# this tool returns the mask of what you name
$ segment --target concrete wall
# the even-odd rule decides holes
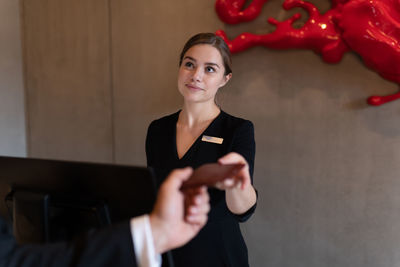
[[[19,8],[18,1],[6,0],[0,0],[0,155],[17,156],[26,156],[25,114],[22,59],[21,46],[21,38]]]
[[[367,106],[364,99],[371,94],[387,94],[395,91],[397,87],[366,68],[355,54],[348,53],[338,65],[328,65],[311,51],[274,51],[259,47],[234,56],[234,75],[232,81],[220,92],[219,101],[225,111],[250,119],[255,123],[257,148],[255,183],[259,193],[258,213],[243,228],[252,266],[307,267],[396,267],[400,265],[400,181],[399,177],[400,169],[400,102],[395,102],[376,108]],[[176,88],[177,65],[179,51],[187,38],[200,31],[213,31],[223,27],[231,38],[242,31],[267,32],[273,28],[266,23],[266,18],[272,16],[281,20],[292,15],[280,9],[281,0],[269,1],[257,21],[235,26],[227,26],[219,21],[213,9],[214,1],[175,0],[171,1],[138,1],[118,0],[108,1],[56,0],[63,9],[46,1],[47,5],[39,5],[39,0],[26,0],[24,10],[30,24],[26,26],[25,38],[27,74],[29,137],[32,156],[114,162],[141,165],[145,165],[144,142],[147,126],[151,120],[180,108],[181,100]],[[329,6],[331,1],[321,0],[316,4],[325,11]],[[71,30],[66,25],[71,22],[68,14],[73,14],[76,19]],[[59,29],[70,38],[64,39],[63,34],[53,35]],[[34,16],[40,9],[44,14]],[[42,49],[40,43],[50,51]],[[47,48],[48,42],[55,42]]]

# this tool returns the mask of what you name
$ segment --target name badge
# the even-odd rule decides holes
[[[221,138],[210,136],[203,135],[201,140],[205,142],[208,142],[218,144],[222,144],[223,142],[223,138]]]

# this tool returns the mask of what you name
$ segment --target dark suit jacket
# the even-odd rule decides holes
[[[76,238],[73,242],[65,243],[62,242],[58,243],[42,245],[27,245],[19,246],[16,242],[6,222],[0,216],[0,267],[20,267],[40,266],[47,267],[96,266],[109,267],[120,266],[137,266],[133,245],[129,223],[122,224],[110,227]]]

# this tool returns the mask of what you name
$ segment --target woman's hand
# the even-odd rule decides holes
[[[215,187],[221,190],[224,190],[236,188],[240,188],[241,190],[245,190],[251,183],[249,168],[248,164],[244,157],[239,154],[235,152],[231,152],[229,153],[218,160],[218,163],[223,165],[226,164],[236,164],[240,163],[245,165],[236,175],[216,184]]]
[[[248,164],[244,157],[239,154],[235,152],[231,152],[226,155],[217,161],[221,164],[234,164],[241,163],[246,165],[231,179],[224,180],[223,182],[216,185],[216,187],[222,190],[226,190],[226,201],[228,209],[233,213],[239,215],[244,213],[252,207],[256,202],[256,193],[254,188],[251,184],[251,181]]]

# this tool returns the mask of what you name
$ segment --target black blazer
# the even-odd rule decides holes
[[[0,216],[0,267],[21,267],[40,266],[46,267],[97,266],[106,267],[123,266],[137,266],[133,245],[129,223],[112,226],[98,231],[94,231],[84,236],[80,236],[72,242],[66,243],[62,242],[58,243],[41,245],[27,245],[19,246],[16,242],[6,222]]]

